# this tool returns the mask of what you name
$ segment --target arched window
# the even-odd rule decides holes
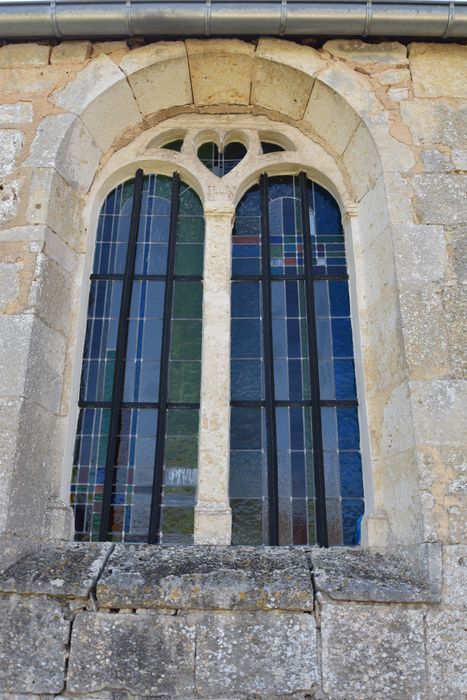
[[[230,501],[233,511],[233,544],[359,544],[359,525],[363,512],[363,494],[353,348],[344,239],[339,208],[330,194],[301,173],[299,177],[261,177],[261,181],[244,195],[237,208],[233,235],[232,260],[231,422]]]
[[[180,181],[179,176],[144,175],[140,169],[134,179],[121,184],[107,196],[100,213],[92,274],[80,391],[80,409],[75,447],[71,494],[78,540],[103,540],[137,542],[188,543],[192,541],[196,483],[200,379],[202,283],[204,224],[202,205],[194,191]]]

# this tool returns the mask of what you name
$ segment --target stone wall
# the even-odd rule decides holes
[[[168,697],[243,700],[254,698],[463,698],[467,692],[461,673],[465,639],[466,511],[466,232],[467,228],[466,47],[455,44],[329,41],[319,48],[273,39],[255,41],[195,40],[142,45],[112,42],[65,41],[57,45],[15,44],[0,47],[0,560],[2,573],[0,672],[0,697]],[[201,197],[206,209],[207,248],[214,257],[227,250],[234,204],[262,170],[297,172],[302,169],[333,192],[342,209],[352,279],[353,327],[357,356],[366,503],[364,544],[371,549],[241,554],[241,550],[165,550],[102,545],[57,545],[73,536],[68,497],[88,277],[98,209],[106,193],[140,166],[166,171],[176,165]],[[196,541],[228,543],[230,519],[225,496],[228,437],[228,351],[228,315],[226,264],[205,297],[203,351],[215,359],[213,375],[203,377],[200,470]],[[194,162],[161,153],[157,138],[170,127],[234,129],[242,118],[246,130],[278,130],[300,146],[293,155],[253,157],[229,190],[197,171]],[[180,561],[188,570],[171,570]]]
[[[300,548],[199,547],[165,548],[133,545],[73,544],[36,551],[3,572],[0,578],[0,698],[9,699],[68,697],[121,700],[142,697],[231,700],[303,700],[331,698],[461,699],[467,690],[462,633],[465,623],[466,570],[455,557],[444,560],[453,577],[442,588],[440,547],[426,548],[416,564],[405,550],[385,556],[354,549],[325,550]]]

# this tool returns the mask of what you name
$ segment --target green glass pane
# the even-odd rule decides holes
[[[165,465],[171,467],[192,467],[197,464],[198,446],[196,437],[181,437],[167,436],[165,448]]]
[[[201,244],[177,244],[176,248],[175,271],[175,275],[186,275],[201,276],[203,272],[203,257],[204,249]]]
[[[203,206],[197,194],[190,188],[185,185],[181,184],[179,204],[179,215],[182,216],[188,215],[193,217],[198,216],[203,217]]]
[[[182,216],[178,218],[177,227],[177,242],[188,243],[188,242],[199,243],[204,243],[204,219],[200,217]]]
[[[232,515],[232,544],[237,545],[258,545],[262,544],[262,501],[254,499],[231,499]]]
[[[167,176],[157,175],[156,177],[155,192],[156,196],[171,200],[172,184],[172,178]]]
[[[104,382],[103,401],[112,401],[113,384],[113,380],[115,367],[115,355],[116,353],[114,349],[110,350],[110,349],[106,351],[105,373],[104,378]]]
[[[197,151],[198,158],[202,159],[203,160],[207,159],[211,159],[213,154],[213,148],[216,145],[211,142],[208,142],[203,144],[198,148],[198,153]]]
[[[183,144],[183,139],[177,139],[179,140],[175,140],[163,145],[162,148],[175,151],[180,152]]]
[[[176,360],[187,359],[195,360],[200,359],[201,353],[201,320],[174,320],[172,324],[172,333],[171,358]]]
[[[195,281],[175,281],[174,286],[174,296],[173,319],[200,319],[202,315],[202,286],[201,282]]]
[[[168,414],[168,420],[167,435],[174,436],[197,436],[199,425],[199,411],[195,409],[169,409]]]
[[[200,386],[201,366],[201,362],[194,362],[172,361],[170,365],[169,390],[169,401],[184,403],[197,403],[199,400]]]
[[[194,508],[164,507],[162,517],[162,530],[163,534],[190,534],[193,532],[194,522]]]
[[[134,185],[134,181],[133,179],[124,183],[122,187],[122,192],[121,196],[120,209],[122,209],[124,205],[129,199],[133,197]]]

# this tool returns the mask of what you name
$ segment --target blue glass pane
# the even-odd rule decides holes
[[[254,360],[245,359],[239,360],[232,359],[231,364],[231,398],[236,401],[259,400],[263,399],[262,382],[262,363],[260,359]]]
[[[341,451],[339,454],[340,472],[341,492],[342,497],[363,497],[362,466],[360,453],[356,451]]]
[[[342,506],[343,540],[343,545],[356,545],[360,544],[361,532],[361,522],[364,511],[364,503],[362,499],[342,499]]]
[[[102,207],[99,217],[96,239],[96,244],[94,257],[93,272],[103,274],[122,274],[125,269],[127,247],[133,202],[134,181],[132,180],[118,186],[107,198]]]

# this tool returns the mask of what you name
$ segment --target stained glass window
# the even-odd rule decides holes
[[[205,166],[218,177],[222,177],[230,172],[244,157],[247,151],[246,147],[241,143],[233,142],[226,145],[223,150],[219,149],[216,143],[210,142],[201,145],[198,150],[198,157]]]
[[[261,146],[262,148],[263,154],[265,154],[284,151],[285,149],[281,146],[277,144],[270,142],[261,142]]]
[[[238,205],[234,227],[232,252],[231,419],[230,495],[233,518],[233,544],[358,544],[360,523],[363,512],[363,491],[353,347],[344,241],[339,208],[330,194],[303,174],[298,177],[262,177],[260,183],[248,191]]]
[[[80,405],[71,491],[78,540],[104,540],[133,542],[192,543],[196,482],[201,353],[201,324],[204,221],[201,202],[192,189],[180,182],[178,176],[143,175],[139,170],[135,179],[120,185],[108,195],[100,213],[89,302],[80,395]]]

